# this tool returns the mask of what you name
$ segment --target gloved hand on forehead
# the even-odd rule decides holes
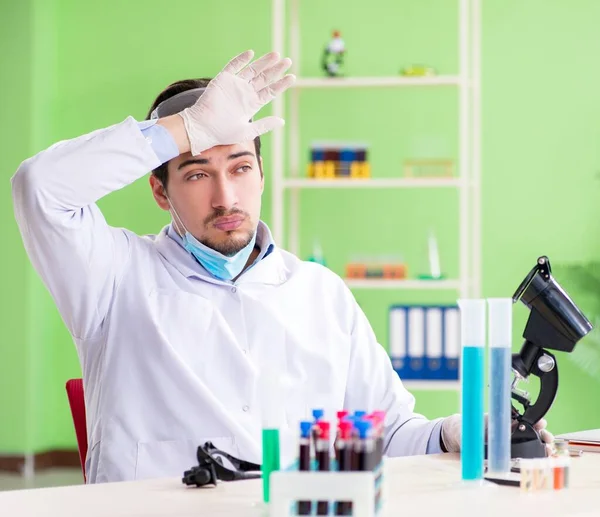
[[[281,59],[278,53],[271,52],[252,62],[254,51],[246,51],[231,60],[209,84],[195,104],[179,113],[183,120],[190,144],[192,155],[198,155],[203,151],[217,145],[228,145],[251,140],[267,132],[284,125],[284,120],[278,117],[270,116],[254,121],[250,121],[259,110],[290,87],[295,82],[295,76],[289,74],[282,76],[291,65],[291,60],[287,58]]]
[[[460,414],[455,414],[443,419],[441,438],[445,447],[448,452],[460,452],[461,448],[461,437],[462,431]],[[546,446],[547,452],[551,453],[554,441],[554,436],[546,429],[547,423],[546,419],[542,419],[534,425],[534,429],[540,434],[540,437]],[[488,416],[486,413],[484,427],[486,437],[488,432]]]

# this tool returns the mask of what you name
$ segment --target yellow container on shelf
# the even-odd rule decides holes
[[[330,178],[335,178],[336,162],[332,161],[328,161],[324,162],[324,177],[329,179]]]
[[[360,179],[369,178],[370,176],[370,164],[367,162],[353,162],[351,166],[351,177]]]
[[[321,178],[325,177],[325,167],[324,162],[314,162],[313,165],[313,172],[314,178]]]

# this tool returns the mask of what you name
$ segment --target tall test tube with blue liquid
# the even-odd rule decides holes
[[[486,335],[486,304],[485,299],[459,299],[458,304],[461,316],[461,416],[462,420],[461,445],[461,473],[463,481],[474,481],[483,479],[484,469],[484,355]]]
[[[489,395],[488,448],[488,470],[491,475],[508,475],[510,471],[511,447],[511,347],[512,339],[512,312],[513,300],[509,298],[489,298],[488,302],[489,342],[490,353],[489,362],[489,380],[490,384]]]

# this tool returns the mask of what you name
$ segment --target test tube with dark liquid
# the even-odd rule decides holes
[[[372,470],[374,461],[374,443],[371,436],[372,428],[372,423],[367,420],[360,420],[355,423],[355,426],[358,432],[358,439],[356,440],[354,449],[356,457],[357,470],[362,471]]]
[[[355,427],[358,432],[358,437],[354,443],[354,454],[356,457],[357,470],[362,471],[366,471],[373,470],[375,462],[375,444],[372,435],[372,423],[368,420],[359,420],[355,422]],[[377,502],[373,501],[374,508]]]
[[[336,442],[336,454],[338,462],[338,471],[351,471],[352,443],[351,435],[352,431],[352,423],[347,420],[338,423],[338,434]],[[337,501],[336,506],[335,515],[352,515],[352,501]]]
[[[319,471],[330,471],[330,454],[329,450],[330,444],[330,424],[326,421],[318,421],[318,435],[316,443],[316,454],[317,466]],[[329,515],[329,505],[328,501],[317,501],[317,515]]]
[[[299,471],[307,471],[311,470],[311,431],[313,427],[313,423],[309,421],[302,421],[300,425],[299,454]],[[312,505],[311,501],[298,501],[297,506],[297,515],[311,515],[312,511]]]

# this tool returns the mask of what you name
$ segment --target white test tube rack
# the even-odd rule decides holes
[[[317,501],[328,501],[331,506],[337,501],[345,501],[352,502],[352,515],[364,517],[375,517],[381,514],[385,497],[385,459],[379,470],[373,471],[310,471],[284,470],[272,472],[270,476],[270,488],[269,517],[296,517],[295,502],[300,501],[310,501],[315,505]],[[380,501],[375,509],[375,499],[378,489],[380,494]],[[376,476],[381,472],[380,485],[376,488]]]

